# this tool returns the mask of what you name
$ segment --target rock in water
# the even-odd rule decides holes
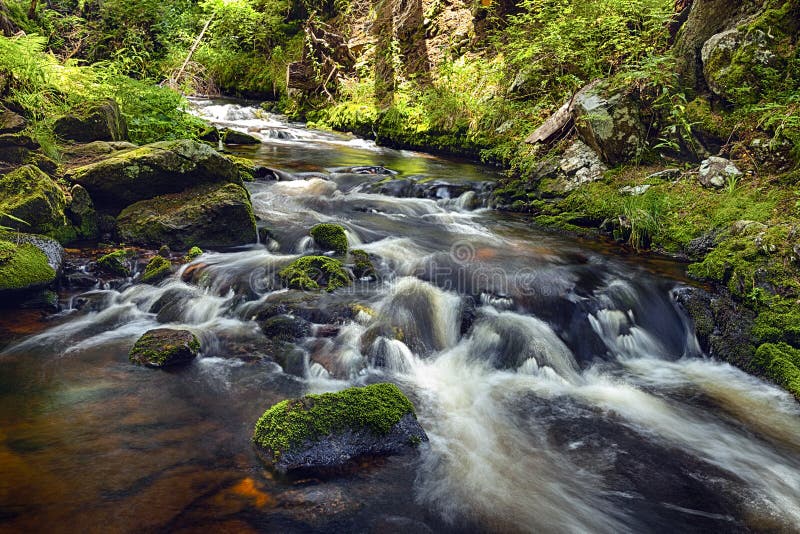
[[[259,139],[247,133],[229,129],[222,129],[223,143],[227,145],[256,145],[262,143]]]
[[[64,250],[58,242],[48,237],[28,234],[1,233],[0,238],[0,295],[44,287],[53,283],[62,269],[64,257]]]
[[[317,245],[325,251],[332,250],[339,254],[346,254],[349,244],[344,227],[338,224],[324,223],[313,226],[309,233]]]
[[[266,411],[256,424],[253,441],[264,454],[265,461],[278,472],[303,471],[321,472],[342,467],[355,458],[396,454],[428,440],[427,435],[417,421],[413,406],[406,396],[394,384],[383,383],[351,388],[340,392],[315,395],[280,402]]]
[[[200,351],[200,342],[194,334],[186,330],[176,330],[163,328],[148,331],[141,337],[137,341],[129,352],[129,358],[131,362],[144,366],[159,368],[177,365],[186,363],[195,358]]]
[[[125,141],[128,137],[127,124],[116,101],[112,99],[107,99],[99,103],[94,103],[75,109],[69,114],[57,119],[54,124],[54,131],[59,137],[80,142],[103,141]]]
[[[67,173],[66,179],[84,186],[100,209],[118,210],[136,202],[167,194],[176,193],[198,185],[231,183],[242,185],[238,169],[230,160],[203,143],[187,140],[157,142],[122,153],[117,153],[106,159],[74,169]]]
[[[138,202],[124,209],[117,219],[118,231],[124,241],[145,246],[158,246],[165,244],[174,249],[188,249],[195,246],[214,248],[235,246],[257,242],[255,218],[247,191],[240,185],[229,183],[218,186],[214,185],[198,187],[179,193],[165,195]]]

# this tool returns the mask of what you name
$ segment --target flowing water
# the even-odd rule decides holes
[[[700,353],[687,319],[675,305],[672,292],[683,284],[680,265],[618,256],[597,246],[534,230],[524,220],[480,207],[495,172],[473,164],[381,148],[361,139],[309,130],[234,103],[199,102],[200,113],[223,125],[250,131],[265,141],[257,147],[240,147],[235,152],[271,169],[271,179],[248,184],[259,224],[270,231],[265,242],[226,252],[208,252],[158,286],[124,284],[63,296],[63,311],[43,322],[29,312],[3,312],[0,379],[0,531],[112,531],[193,530],[301,532],[606,532],[797,531],[800,524],[800,407],[787,393]],[[249,442],[254,422],[266,407],[284,398],[381,381],[394,381],[411,397],[430,440],[418,453],[364,462],[348,474],[323,480],[275,479],[259,462]],[[378,278],[360,280],[351,288],[313,296],[278,288],[273,273],[315,245],[306,232],[319,221],[344,224],[352,244],[374,256]],[[160,326],[191,329],[203,340],[203,355],[186,368],[166,373],[130,365],[126,352],[141,333]],[[316,323],[314,334],[288,347],[265,339],[253,317],[279,303]]]

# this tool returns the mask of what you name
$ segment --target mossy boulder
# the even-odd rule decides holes
[[[350,388],[340,392],[306,396],[302,398],[282,401],[266,411],[256,423],[253,440],[266,462],[278,472],[301,471],[322,471],[339,468],[356,458],[397,454],[429,439],[417,421],[413,405],[397,386],[387,383]]]
[[[642,118],[641,103],[634,89],[611,91],[605,82],[596,82],[580,90],[574,98],[573,117],[580,137],[588,145],[607,163],[616,164],[633,159],[645,144],[646,132]]]
[[[6,133],[0,135],[0,162],[16,164],[22,164],[27,162],[33,155],[33,151],[40,148],[38,141],[23,133]]]
[[[262,143],[259,139],[247,133],[225,128],[219,132],[222,136],[223,143],[227,145],[256,145]]]
[[[363,250],[358,249],[350,251],[353,261],[353,274],[357,279],[368,278],[376,278],[376,271],[372,261],[368,253]]]
[[[79,237],[86,239],[92,239],[97,237],[99,233],[98,217],[92,200],[87,190],[79,185],[74,185],[70,190],[70,198],[66,210],[66,214],[68,218],[74,226]]]
[[[171,274],[171,262],[160,254],[152,258],[147,264],[141,279],[142,282],[147,283],[154,284],[159,282]]]
[[[256,226],[249,195],[243,186],[233,183],[221,185],[209,185],[197,187],[178,193],[164,195],[134,203],[123,210],[117,218],[118,233],[125,242],[154,247],[166,244],[173,249],[187,249],[194,246],[214,248],[236,246],[257,242]]]
[[[148,331],[139,338],[129,352],[129,358],[131,362],[149,367],[160,368],[174,366],[190,362],[199,354],[201,346],[199,340],[192,332],[185,330],[176,330],[163,328]]]
[[[107,99],[99,102],[88,103],[74,109],[70,113],[55,120],[53,127],[54,132],[61,138],[80,142],[103,141],[124,141],[128,139],[127,123],[116,101],[112,99]]]
[[[68,240],[68,234],[74,234],[65,216],[66,198],[63,192],[51,178],[35,166],[26,165],[0,177],[0,225],[20,230],[49,235],[60,240]],[[14,220],[6,215],[21,219],[26,223]]]
[[[767,376],[786,389],[800,400],[800,350],[785,343],[765,343],[758,347],[755,354],[755,360],[764,370]]]
[[[278,273],[280,278],[292,289],[311,290],[323,290],[332,291],[338,288],[350,285],[351,280],[341,261],[323,256],[306,256],[296,260]]]
[[[189,250],[184,258],[184,262],[190,262],[194,260],[198,257],[203,254],[203,250],[200,247],[194,246],[189,249]]]
[[[312,227],[309,233],[319,247],[326,251],[333,251],[339,254],[346,254],[349,245],[344,227],[338,224],[326,223],[322,223]]]
[[[109,274],[126,277],[131,276],[131,259],[135,257],[135,253],[130,250],[121,249],[104,255],[97,260],[97,264],[100,269]]]
[[[57,276],[57,271],[50,262],[48,256],[41,248],[30,242],[19,241],[13,236],[3,234],[0,238],[0,295],[44,287],[54,282]]]
[[[18,132],[25,128],[26,122],[24,118],[18,114],[0,105],[0,133],[13,133]]]
[[[280,314],[269,318],[261,324],[262,331],[268,338],[284,341],[295,341],[311,335],[313,330],[313,326],[309,321],[297,316],[285,314]]]
[[[204,143],[186,140],[153,143],[133,150],[117,153],[106,159],[73,169],[66,174],[67,179],[86,188],[98,207],[111,211],[118,210],[133,203],[162,195],[181,192],[188,188],[204,184],[242,184],[237,168],[231,161]]]

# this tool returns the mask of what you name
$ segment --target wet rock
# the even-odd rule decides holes
[[[121,249],[102,256],[97,260],[97,266],[103,271],[109,274],[126,277],[131,276],[132,259],[135,257],[135,251],[129,250]]]
[[[354,263],[352,270],[356,279],[362,279],[367,278],[372,279],[376,278],[376,271],[371,258],[370,258],[369,254],[362,250],[358,249],[350,251]]]
[[[147,264],[142,276],[141,281],[144,283],[155,284],[161,281],[170,275],[172,266],[169,260],[160,255],[156,255]]]
[[[4,295],[42,288],[50,285],[56,280],[62,269],[65,255],[64,250],[58,242],[48,237],[29,234],[5,233],[0,233],[0,295]]]
[[[736,180],[743,175],[743,174],[733,162],[724,158],[713,156],[702,162],[698,172],[698,180],[703,187],[710,188],[721,189],[731,180]]]
[[[134,203],[123,210],[117,218],[118,233],[125,242],[156,247],[165,244],[175,249],[188,249],[194,246],[213,248],[230,247],[257,242],[255,219],[247,191],[240,185],[229,183],[222,185],[208,185],[189,189],[180,193],[164,195]]]
[[[153,304],[149,310],[149,313],[154,313],[158,322],[163,324],[175,322],[180,322],[190,304],[190,300],[195,296],[192,290],[182,287],[174,287],[165,291]]]
[[[352,318],[354,312],[348,304],[332,300],[332,296],[326,293],[320,293],[291,290],[272,294],[252,311],[248,317],[260,322],[277,315],[286,314],[296,316],[317,324],[325,324],[338,323]]]
[[[339,254],[346,254],[349,246],[348,239],[344,227],[338,224],[324,223],[313,226],[309,232],[315,243],[324,251],[333,251]]]
[[[110,210],[118,210],[133,203],[162,195],[181,192],[188,188],[208,184],[223,184],[230,183],[242,185],[236,165],[204,143],[187,140],[178,140],[155,143],[122,153],[116,153],[104,160],[73,169],[66,173],[66,179],[85,187],[98,207]]]
[[[384,383],[358,388],[350,388],[341,392],[307,396],[278,403],[265,412],[256,425],[253,439],[265,462],[278,472],[300,471],[321,473],[343,467],[355,458],[396,454],[429,439],[417,421],[412,404],[395,385]]]
[[[424,523],[416,519],[401,516],[387,515],[378,518],[372,522],[370,532],[374,534],[392,532],[412,532],[416,534],[434,534],[434,531]]]
[[[574,98],[573,116],[580,138],[598,154],[605,162],[613,165],[624,162],[636,157],[646,138],[646,133],[641,116],[641,105],[632,90],[609,92],[603,82],[595,82],[580,90]]]
[[[52,179],[35,166],[27,165],[0,177],[0,225],[24,231],[49,235],[57,238],[66,237],[71,229],[68,224],[64,212],[67,202],[64,193]],[[9,215],[21,220],[25,222],[12,219]]]
[[[261,143],[259,139],[249,134],[242,132],[225,128],[219,132],[225,145],[257,145]]]
[[[200,353],[200,343],[196,336],[189,331],[161,328],[148,331],[135,343],[129,353],[129,358],[131,362],[149,367],[161,368],[188,363]]]
[[[26,122],[24,118],[18,114],[0,105],[0,133],[15,133],[20,131],[25,128]]]
[[[340,287],[345,287],[351,284],[351,280],[341,261],[323,256],[306,256],[296,260],[278,273],[279,278],[290,288],[305,290],[321,290],[332,291]]]
[[[411,197],[416,182],[414,180],[407,178],[403,178],[399,179],[395,179],[379,182],[370,187],[369,189],[377,193],[398,198],[404,198]]]
[[[61,138],[80,142],[103,141],[125,141],[128,137],[127,124],[116,101],[112,99],[107,99],[99,103],[92,103],[75,109],[67,115],[56,119],[53,128],[55,133]]]
[[[260,324],[263,334],[273,339],[284,341],[296,341],[311,335],[313,328],[311,323],[301,317],[285,314],[281,314],[269,318]]]
[[[98,219],[91,197],[86,189],[79,185],[74,185],[70,190],[70,200],[67,205],[66,214],[69,219],[74,226],[79,237],[86,239],[96,238],[99,234]]]

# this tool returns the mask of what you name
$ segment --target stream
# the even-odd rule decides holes
[[[0,311],[0,532],[137,532],[148,531],[282,532],[800,532],[800,406],[787,392],[701,354],[688,319],[675,304],[674,292],[685,284],[682,266],[669,261],[626,256],[605,246],[537,230],[524,218],[483,207],[497,171],[477,164],[386,148],[350,136],[310,130],[238,102],[196,101],[197,113],[218,124],[259,135],[263,144],[230,148],[238,155],[274,170],[272,178],[248,183],[256,216],[270,237],[236,250],[206,253],[157,286],[130,283],[60,294],[62,311],[43,321],[26,312]],[[257,459],[250,440],[255,420],[272,404],[286,398],[385,381],[395,382],[410,398],[431,441],[413,453],[362,462],[350,473],[327,479],[282,479],[271,474]],[[307,230],[321,221],[343,224],[352,245],[374,257],[377,279],[359,279],[352,287],[310,297],[275,286],[274,273],[314,247]],[[129,364],[127,351],[144,331],[162,326],[190,329],[203,341],[202,357],[177,371],[157,371]],[[266,306],[289,302],[316,324],[312,334],[278,353],[253,319]]]

